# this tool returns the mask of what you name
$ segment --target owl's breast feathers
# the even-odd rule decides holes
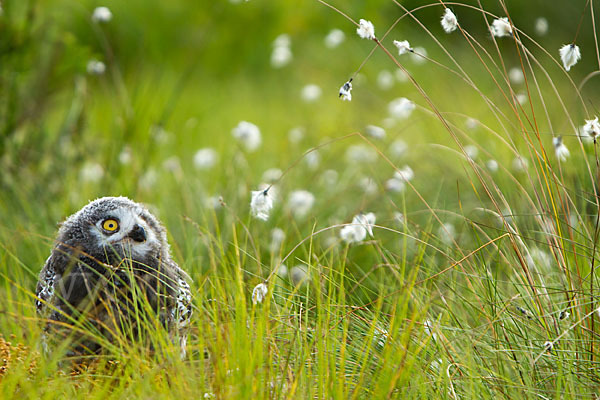
[[[105,328],[109,331],[120,328],[124,328],[123,324],[128,324],[130,329],[141,313],[153,312],[159,319],[160,323],[170,331],[179,331],[187,326],[191,317],[191,293],[186,274],[172,261],[163,262],[159,259],[147,259],[144,263],[127,259],[116,262],[106,257],[103,261],[113,261],[109,263],[100,261],[86,255],[81,255],[73,262],[67,263],[67,268],[58,268],[52,254],[40,274],[36,292],[36,307],[39,314],[48,321],[45,331],[51,330],[57,322],[71,324],[83,314],[92,325]],[[134,331],[140,331],[137,326]]]

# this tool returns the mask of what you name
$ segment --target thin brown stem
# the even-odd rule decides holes
[[[588,5],[590,2],[590,0],[587,0],[586,4],[583,9],[579,22],[577,28],[574,39],[573,39],[572,43],[575,43],[578,37],[583,21],[583,19],[585,15],[585,10],[586,10]]]

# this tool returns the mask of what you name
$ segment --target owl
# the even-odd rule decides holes
[[[49,350],[51,343],[69,342],[67,356],[83,356],[100,354],[112,345],[129,341],[141,341],[154,351],[158,344],[152,342],[152,332],[158,329],[165,329],[170,339],[180,346],[182,358],[186,352],[187,329],[192,313],[191,301],[190,278],[172,259],[164,227],[145,207],[124,197],[104,197],[91,202],[70,217],[60,226],[57,238],[50,255],[40,273],[36,291],[36,309],[44,324],[42,341],[45,349]]]

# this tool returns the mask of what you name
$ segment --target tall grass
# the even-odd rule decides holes
[[[131,58],[139,20],[144,20],[143,5],[133,2],[130,8],[114,4],[114,21],[95,25],[88,19],[93,6],[56,2],[57,9],[34,1],[4,4],[0,90],[0,276],[0,392],[2,398],[452,398],[590,398],[598,391],[598,248],[599,217],[597,144],[583,136],[579,126],[596,114],[597,59],[594,1],[568,5],[570,26],[541,36],[518,4],[468,2],[433,2],[410,8],[396,1],[375,4],[390,15],[377,21],[359,7],[318,1],[301,12],[316,16],[319,29],[343,28],[347,38],[339,47],[326,50],[306,20],[295,16],[289,26],[277,18],[291,12],[286,4],[263,8],[255,2],[217,7],[223,26],[209,20],[198,10],[209,48],[220,61],[229,50],[228,22],[262,14],[271,40],[284,28],[292,34],[293,62],[281,70],[269,67],[271,45],[251,26],[247,37],[258,41],[254,53],[243,44],[222,72],[206,58],[190,61],[189,41],[177,41],[179,31],[155,25],[179,46],[169,53],[178,64],[154,65],[168,45],[157,41],[140,64]],[[177,347],[154,328],[152,355],[124,338],[109,346],[109,353],[80,364],[67,361],[68,341],[47,356],[40,353],[41,320],[35,313],[34,281],[52,246],[57,222],[83,206],[88,199],[105,195],[126,195],[148,205],[167,227],[174,258],[193,278],[194,314],[186,359],[179,360]],[[286,172],[273,186],[277,203],[267,222],[250,218],[249,193],[260,185],[264,171],[276,167]],[[339,232],[359,211],[378,215],[373,237],[347,245]],[[254,121],[261,129],[264,144],[257,152],[247,152],[228,133],[241,120]],[[567,73],[558,60],[558,47],[573,40],[582,43],[583,60]],[[297,216],[285,200],[297,189],[310,190],[317,200],[306,217]],[[210,170],[197,170],[192,163],[196,149],[209,146],[218,150],[219,162]],[[407,97],[417,105],[409,118],[389,118],[388,103],[396,97]],[[493,19],[506,16],[512,22],[513,36],[495,39],[488,32]],[[176,4],[163,9],[164,18],[187,22],[198,9]],[[437,21],[447,6],[458,15],[459,30],[445,35]],[[353,34],[359,18],[373,19],[377,39],[369,42]],[[386,181],[409,164],[416,175],[395,192]],[[300,99],[302,85],[317,82],[325,91],[314,104]],[[423,64],[397,52],[391,41],[409,39]],[[354,85],[352,103],[338,101],[336,89],[352,76]],[[562,162],[555,156],[552,139],[561,135],[572,156]],[[87,75],[84,68],[91,57],[105,61],[105,75]],[[270,293],[262,303],[252,304],[252,288],[265,281]],[[386,138],[374,138],[365,133],[367,124],[386,125]],[[303,140],[290,142],[286,132],[297,126],[305,127]],[[378,78],[383,69],[397,77],[390,86]],[[401,138],[409,149],[401,154],[391,148]],[[273,228],[283,229],[284,240],[273,240]],[[140,321],[152,329],[156,321]]]

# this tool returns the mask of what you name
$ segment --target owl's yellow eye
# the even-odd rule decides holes
[[[102,225],[103,229],[109,232],[114,232],[118,230],[119,226],[118,221],[114,219],[107,219],[103,221]]]

